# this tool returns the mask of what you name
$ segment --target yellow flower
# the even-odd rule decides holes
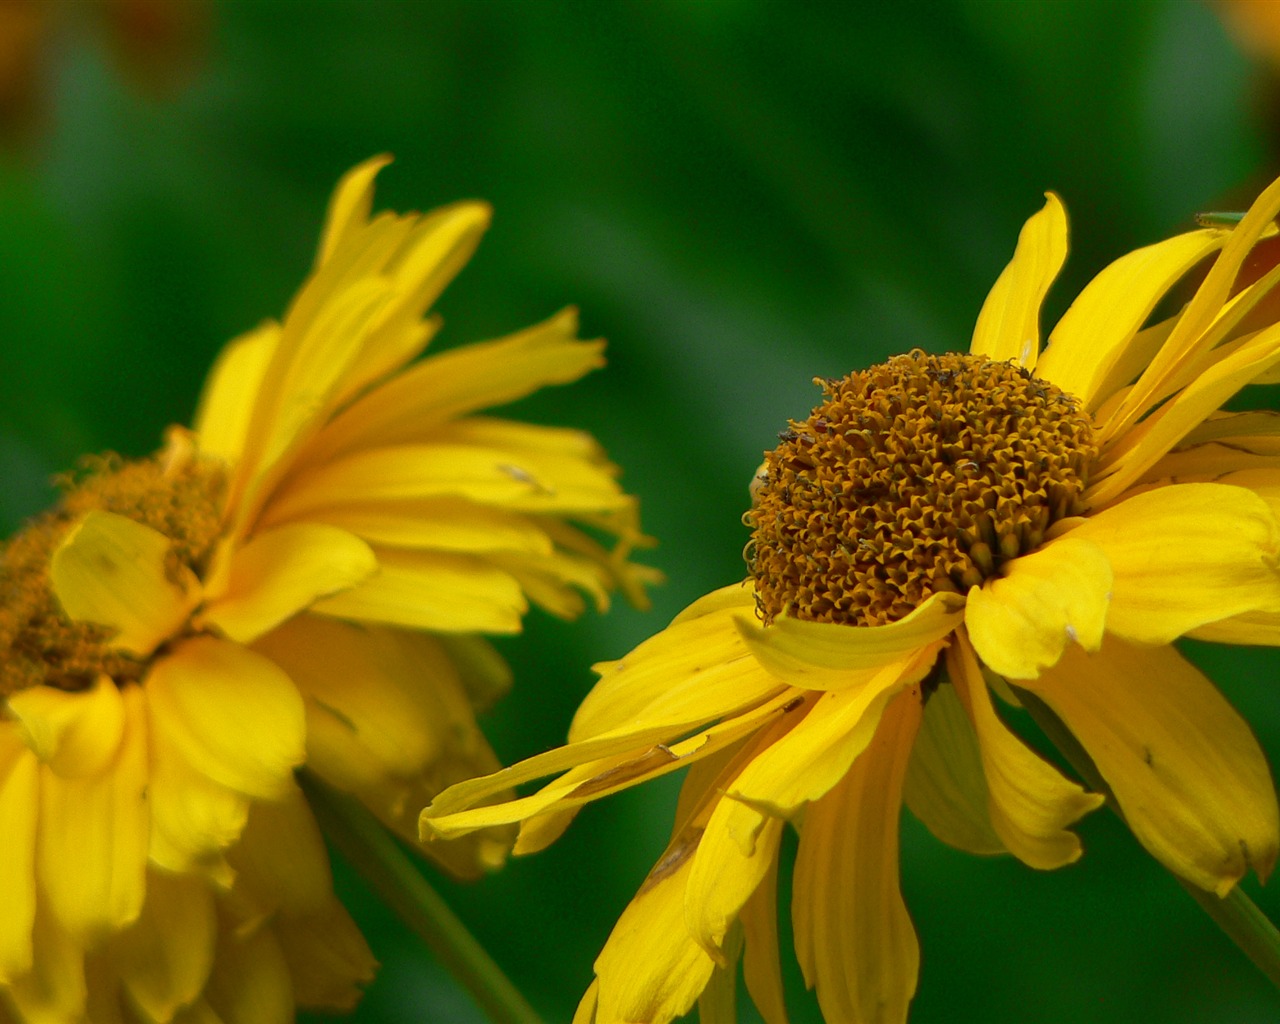
[[[1170,645],[1180,635],[1234,643],[1280,644],[1280,415],[1221,410],[1244,384],[1280,380],[1280,324],[1245,332],[1242,319],[1280,278],[1280,268],[1243,289],[1234,285],[1244,259],[1280,209],[1278,181],[1233,230],[1197,230],[1123,256],[1086,286],[1040,350],[1039,307],[1066,256],[1066,218],[1056,196],[1024,226],[1014,257],[981,309],[969,354],[909,354],[824,385],[825,398],[805,422],[792,422],[753,483],[751,580],[708,594],[603,674],[573,719],[569,745],[442,793],[423,815],[424,836],[453,837],[486,826],[521,821],[516,853],[552,842],[582,803],[689,765],[669,846],[607,940],[577,1020],[668,1022],[702,998],[704,1019],[718,1019],[740,952],[748,991],[770,1024],[784,1020],[775,908],[778,843],[787,821],[800,831],[791,903],[798,960],[830,1022],[904,1021],[916,986],[919,952],[898,884],[898,822],[903,799],[940,839],[977,854],[1008,852],[1037,869],[1060,867],[1081,855],[1071,824],[1103,800],[1060,775],[1004,725],[991,693],[1017,704],[1011,681],[1052,708],[1089,753],[1139,839],[1169,870],[1223,896],[1251,866],[1265,877],[1280,843],[1275,790],[1255,737],[1210,682]],[[1148,322],[1173,285],[1213,253],[1218,257],[1188,305],[1167,319]],[[481,807],[507,788],[557,771],[565,774],[524,798]]]
[[[490,217],[487,206],[469,201],[424,215],[369,214],[380,157],[349,172],[334,194],[315,268],[280,323],[269,321],[227,347],[211,375],[192,431],[172,427],[165,450],[146,460],[96,459],[68,482],[64,501],[0,548],[0,892],[0,1020],[259,1022],[292,1019],[294,1004],[349,1007],[374,966],[363,940],[332,893],[327,855],[293,772],[300,767],[362,800],[387,826],[416,839],[418,810],[445,785],[499,767],[473,716],[508,684],[508,669],[481,634],[515,633],[530,600],[561,616],[578,614],[584,591],[602,609],[615,585],[639,603],[652,572],[627,561],[638,534],[636,503],[587,434],[473,415],[548,385],[572,381],[601,364],[601,343],[578,341],[572,310],[516,334],[414,362],[439,324],[423,314],[471,255]],[[504,859],[508,838],[491,834],[434,852],[447,868],[466,876]]]

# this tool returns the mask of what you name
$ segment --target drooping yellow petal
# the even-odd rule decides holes
[[[217,932],[217,921],[211,888],[201,879],[172,875],[166,872],[150,872],[147,881],[148,894],[143,913],[137,922],[112,942],[110,952],[113,965],[130,997],[150,1020],[167,1021],[182,1007],[192,1003],[201,992],[211,969]]]
[[[113,680],[102,675],[88,691],[68,692],[45,686],[33,687],[10,696],[8,705],[28,746],[55,774],[68,778],[92,775],[104,769],[117,750],[125,728],[125,712],[120,690]]]
[[[13,726],[0,721],[0,834],[5,838],[0,844],[0,891],[5,892],[5,910],[0,916],[0,985],[31,969],[32,962],[32,933],[36,911],[35,855],[36,828],[39,819],[38,802],[38,763]]]
[[[926,703],[922,724],[914,744],[905,781],[904,795],[907,806],[938,839],[969,853],[986,855],[1006,852],[1005,844],[992,827],[989,810],[990,794],[974,729],[953,685],[943,684],[931,693]]]
[[[1049,342],[1037,368],[1037,375],[1082,400],[1087,408],[1095,407],[1100,387],[1165,293],[1198,263],[1224,245],[1230,233],[1220,228],[1190,232],[1128,253],[1110,264],[1083,289],[1050,334]]]
[[[1058,197],[1052,193],[1046,193],[1046,205],[1028,220],[1020,233],[1015,254],[989,293],[978,318],[970,348],[972,354],[986,356],[994,361],[1015,360],[1030,370],[1035,367],[1039,350],[1039,316],[1044,298],[1065,261],[1067,250],[1067,224],[1065,211]]]
[[[862,689],[825,691],[812,702],[803,720],[749,763],[728,789],[728,795],[776,817],[789,818],[805,803],[818,800],[844,777],[850,766],[872,740],[885,708],[895,695],[914,684],[926,674],[931,664],[911,661],[888,665]]]
[[[1112,599],[1106,622],[1107,631],[1140,643],[1165,644],[1195,628],[1222,618],[1254,611],[1280,612],[1280,527],[1266,501],[1247,488],[1211,483],[1191,483],[1156,488],[1133,496],[1085,520],[1067,539],[1082,538],[1100,547],[1112,569]]]
[[[145,869],[148,845],[149,811],[147,800],[149,743],[144,695],[139,687],[131,687],[122,692],[125,722],[114,761],[98,775],[63,779],[46,766],[40,773],[40,826],[37,844],[37,875],[43,880],[42,894],[59,925],[80,942],[95,939],[125,927],[139,915],[145,894]]]
[[[1075,648],[1067,651],[1058,665],[1024,686],[1042,698],[1074,733],[1112,789],[1131,829],[1147,850],[1173,872],[1203,888],[1224,896],[1251,865],[1264,879],[1274,863],[1280,841],[1280,814],[1267,762],[1250,729],[1209,681],[1171,646],[1141,647],[1108,637],[1100,652],[1090,655]]]
[[[497,340],[470,345],[427,358],[343,411],[316,441],[316,452],[327,458],[354,450],[422,440],[434,428],[456,417],[518,399],[546,385],[569,383],[603,364],[603,343],[577,341],[577,310],[567,309],[545,322]]]
[[[177,566],[178,582],[172,582],[166,564],[171,542],[158,531],[114,513],[94,509],[71,528],[51,558],[50,576],[54,591],[66,614],[74,621],[90,622],[115,629],[112,645],[137,656],[148,656],[157,645],[177,631],[199,600],[199,585],[188,568]]]
[[[247,644],[290,617],[312,605],[317,599],[350,589],[375,574],[379,566],[373,550],[355,535],[329,525],[299,523],[261,532],[232,556],[225,592],[217,595],[199,618],[233,640]]]
[[[902,787],[911,748],[921,718],[922,704],[918,691],[905,691],[883,712],[875,738],[839,783],[805,812],[796,863],[792,907],[797,955],[807,984],[816,989],[825,1020],[864,1024],[899,1024],[906,1021],[909,1004],[915,990],[919,964],[919,947],[899,889],[898,840]]]
[[[517,582],[511,576],[475,556],[438,552],[376,549],[379,572],[350,590],[317,601],[311,609],[317,613],[342,618],[445,632],[517,633],[521,628],[521,619],[529,606]]]
[[[294,785],[279,800],[254,802],[241,840],[228,852],[228,860],[237,873],[236,892],[253,904],[257,913],[265,917],[277,912],[299,915],[324,913],[332,898],[332,880],[327,853],[316,821],[300,790]]]
[[[1079,838],[1066,827],[1105,802],[1102,796],[1088,793],[1062,775],[1030,749],[998,719],[992,704],[985,680],[967,639],[962,634],[947,654],[948,670],[954,687],[971,720],[977,740],[989,795],[988,809],[991,826],[1009,851],[1031,867],[1048,870],[1076,861],[1082,853]]]
[[[733,603],[695,617],[682,617],[617,661],[605,665],[600,680],[579,706],[568,733],[571,743],[630,724],[635,726],[703,722],[730,715],[774,695],[784,684],[763,670],[748,650],[735,622],[741,605]]]
[[[941,640],[963,620],[964,597],[949,592],[936,592],[904,618],[884,626],[857,627],[840,624],[809,622],[780,615],[767,629],[756,620],[739,615],[736,621],[744,641],[755,657],[770,672],[794,686],[806,689],[836,690],[862,686],[887,664],[902,660]]]
[[[776,854],[770,861],[763,877],[741,911],[744,937],[743,972],[745,983],[752,1000],[766,1024],[788,1024],[785,1001],[778,936],[778,902],[777,882],[778,860]]]
[[[232,643],[212,638],[195,638],[185,642],[153,667],[147,686],[154,725],[180,746],[188,763],[213,781],[250,796],[277,800],[292,789],[292,769],[305,760],[303,704],[296,688],[280,668],[264,657]]]
[[[596,1019],[598,1023],[632,1021],[667,1022],[688,1012],[710,979],[716,963],[689,934],[685,926],[685,891],[693,860],[688,855],[674,864],[665,856],[620,917],[594,966],[598,981]]]
[[[84,1017],[87,994],[83,945],[74,939],[55,919],[50,909],[42,903],[37,912],[33,931],[34,951],[32,971],[12,982],[4,993],[15,1007],[19,1022],[50,1022],[81,1021]]]

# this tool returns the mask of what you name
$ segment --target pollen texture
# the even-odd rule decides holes
[[[1077,513],[1088,470],[1097,454],[1091,421],[1078,400],[1017,365],[965,354],[932,355],[917,350],[838,380],[818,380],[826,396],[805,422],[793,421],[767,459],[755,490],[755,505],[745,518],[753,533],[746,553],[756,585],[760,615],[766,623],[783,613],[807,620],[869,626],[900,620],[937,590],[964,592],[1000,571],[1005,562],[1036,549],[1052,523]]]
[[[147,664],[111,647],[111,631],[93,623],[73,621],[65,614],[52,589],[49,574],[50,559],[72,525],[88,511],[98,509],[125,516],[164,534],[171,542],[169,558],[201,573],[220,532],[223,476],[219,468],[195,459],[185,447],[177,444],[155,458],[127,462],[112,456],[87,459],[80,472],[61,479],[65,494],[58,507],[38,517],[0,547],[0,698],[40,684],[68,690],[87,689],[105,674],[121,685],[143,678]]]

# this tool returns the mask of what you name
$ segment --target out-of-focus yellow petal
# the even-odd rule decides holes
[[[377,559],[369,545],[352,534],[330,525],[299,523],[261,532],[232,556],[225,592],[216,596],[200,619],[237,642],[247,643],[314,603],[317,599],[347,590],[372,576],[378,569]]]
[[[788,1024],[778,938],[778,922],[777,881],[778,859],[775,853],[758,885],[741,910],[744,938],[743,973],[746,986],[753,1002],[766,1024]]]
[[[1068,780],[1031,750],[1001,722],[995,712],[980,668],[968,641],[963,636],[947,653],[948,670],[960,701],[966,708],[976,734],[989,795],[988,807],[991,825],[1009,851],[1031,867],[1051,870],[1077,860],[1082,852],[1078,837],[1066,827],[1105,802],[1102,796],[1088,793]]]
[[[963,621],[964,598],[953,593],[937,592],[901,620],[885,625],[866,627],[804,621],[781,615],[768,627],[762,627],[757,620],[740,615],[736,621],[746,645],[767,670],[796,687],[823,691],[860,687],[889,663],[900,661],[942,639]]]
[[[5,838],[0,844],[0,891],[5,892],[5,910],[0,916],[0,984],[30,970],[32,959],[32,933],[36,910],[35,860],[36,825],[39,819],[38,804],[38,765],[35,756],[29,751],[13,726],[0,721],[0,834]]]
[[[275,664],[260,655],[229,642],[211,638],[189,639],[154,666],[146,686],[154,722],[180,747],[188,763],[210,779],[246,795],[277,800],[293,788],[292,769],[305,760],[303,701],[294,685]]]
[[[145,698],[138,686],[122,691],[125,722],[115,761],[100,774],[79,778],[61,778],[48,768],[42,769],[40,783],[40,826],[37,844],[37,870],[41,877],[58,881],[43,887],[43,896],[59,925],[79,941],[87,941],[118,930],[132,922],[141,910],[145,893],[145,873],[150,815],[147,800],[149,742],[147,732]]]
[[[165,568],[171,541],[158,531],[117,514],[94,509],[71,528],[51,558],[50,575],[55,595],[71,620],[99,624],[116,630],[111,645],[138,656],[146,656],[181,626],[199,599],[199,586],[190,570],[178,566],[179,583],[173,582]]]
[[[28,746],[55,774],[69,778],[89,776],[104,769],[117,750],[125,728],[125,712],[120,690],[108,676],[101,676],[91,689],[79,692],[62,691],[48,686],[33,687],[8,697],[8,705]]]
[[[1027,221],[1020,233],[1014,256],[989,293],[977,320],[970,348],[971,353],[985,356],[995,361],[1014,360],[1031,370],[1035,367],[1039,350],[1039,317],[1044,298],[1065,261],[1067,250],[1067,224],[1065,211],[1058,197],[1052,193],[1046,193],[1046,205]]]
[[[359,930],[343,906],[335,899],[331,899],[323,912],[300,917],[285,915],[276,919],[275,926],[292,979],[294,998],[299,1005],[334,1011],[352,1010],[361,995],[361,986],[372,981],[377,963]]]
[[[214,970],[207,985],[205,999],[223,1024],[293,1024],[296,1016],[294,999],[288,966],[274,931],[266,927],[248,935],[224,928],[220,932]]]
[[[1173,872],[1207,890],[1225,895],[1251,865],[1264,879],[1274,863],[1280,841],[1280,813],[1266,760],[1249,728],[1208,679],[1170,646],[1146,648],[1108,638],[1100,652],[1090,655],[1076,649],[1068,650],[1059,664],[1038,679],[1021,684],[1042,698],[1081,742],[1112,789],[1131,829],[1147,850]]]
[[[806,809],[796,863],[792,907],[797,955],[807,984],[815,988],[826,1021],[905,1023],[909,1004],[915,990],[919,964],[919,947],[899,889],[899,825],[903,780],[922,710],[919,691],[905,691],[883,712],[875,738],[836,787]]]
[[[345,173],[336,185],[329,203],[317,255],[317,265],[322,265],[344,241],[348,240],[368,223],[373,201],[376,175],[393,161],[389,154],[379,154],[364,161]]]
[[[87,995],[83,946],[56,922],[51,911],[43,905],[37,911],[33,932],[34,948],[33,971],[12,982],[5,992],[14,1005],[19,1022],[49,1022],[78,1021],[83,1020]]]
[[[603,343],[577,341],[578,311],[568,308],[545,322],[497,340],[470,345],[430,357],[359,400],[335,418],[316,441],[316,453],[326,458],[359,449],[423,440],[433,429],[458,416],[513,401],[549,384],[566,384],[603,365]]]
[[[264,917],[278,911],[289,914],[316,914],[326,910],[332,897],[332,881],[327,853],[317,823],[300,791],[295,784],[279,800],[254,802],[240,841],[228,852],[228,859],[237,874],[236,886]]]
[[[1219,228],[1189,232],[1128,253],[1110,264],[1084,288],[1050,334],[1049,342],[1037,368],[1037,375],[1084,401],[1087,408],[1093,408],[1101,397],[1099,388],[1167,291],[1197,264],[1224,245],[1230,233]]]
[[[167,1021],[182,1007],[191,1003],[199,996],[211,969],[217,932],[217,923],[212,891],[202,879],[172,875],[166,872],[149,872],[147,880],[147,900],[140,919],[111,943],[110,954],[114,966],[130,997],[150,1020]]]
[[[1008,678],[1021,679],[1034,677],[1044,667],[1055,663],[1070,643],[1095,651],[1102,639],[1112,584],[1112,572],[1104,551],[1090,540],[1077,538],[1074,532],[1008,564],[1006,574],[969,591],[965,613],[965,625],[981,659],[993,671]]]
[[[203,454],[235,464],[242,455],[256,396],[264,374],[280,340],[280,326],[272,320],[228,343],[219,355],[210,373],[199,402],[193,428]]]
[[[977,739],[971,723],[953,685],[941,685],[927,699],[921,728],[915,740],[906,776],[904,793],[906,805],[938,839],[967,852],[982,855],[1007,853],[1005,845],[992,826],[988,807],[990,796]]]
[[[1064,542],[1080,537],[1100,547],[1112,569],[1112,598],[1106,621],[1107,631],[1137,642],[1163,645],[1194,628],[1227,617],[1255,611],[1280,612],[1280,527],[1266,501],[1247,488],[1211,483],[1191,483],[1156,488],[1133,496],[1087,519]]]
[[[379,572],[350,590],[317,601],[311,610],[334,617],[443,632],[519,633],[528,604],[517,582],[508,574],[492,566],[479,557],[441,552],[376,550]]]

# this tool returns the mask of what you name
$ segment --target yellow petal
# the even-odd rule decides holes
[[[1167,291],[1197,264],[1224,245],[1230,233],[1219,228],[1189,232],[1127,254],[1107,266],[1081,292],[1050,334],[1049,342],[1037,368],[1037,377],[1050,381],[1092,408],[1101,397],[1098,390]]]
[[[1044,298],[1065,261],[1067,250],[1067,226],[1065,210],[1056,195],[1046,192],[1046,205],[1028,220],[1021,231],[1013,258],[997,280],[984,303],[976,324],[970,350],[974,355],[983,355],[995,361],[1014,360],[1031,370],[1035,367],[1039,349],[1039,315]]]
[[[1171,647],[1143,648],[1110,638],[1094,656],[1070,649],[1055,668],[1026,685],[1052,708],[1081,742],[1112,789],[1131,829],[1147,850],[1173,872],[1203,888],[1224,896],[1251,865],[1264,879],[1272,867],[1280,840],[1280,814],[1267,762],[1249,728],[1209,681]]]
[[[340,618],[443,632],[515,633],[521,630],[521,618],[529,606],[515,579],[477,557],[442,552],[377,550],[379,573],[354,588],[314,603],[312,611]]]
[[[603,343],[577,341],[577,310],[567,309],[545,322],[497,340],[470,345],[429,357],[358,401],[341,413],[317,440],[317,453],[328,457],[357,450],[419,440],[440,424],[474,411],[511,402],[550,384],[566,384],[603,365]]]
[[[1069,781],[1012,733],[997,717],[980,668],[968,642],[963,637],[947,654],[948,671],[957,693],[968,714],[976,734],[989,795],[988,809],[991,825],[1009,851],[1031,867],[1051,870],[1077,860],[1082,852],[1078,837],[1066,827],[1104,802],[1103,796],[1085,793],[1081,787]]]
[[[327,523],[384,547],[427,549],[465,553],[515,551],[546,555],[553,550],[551,539],[535,520],[528,516],[446,496],[390,504],[382,501],[352,502],[335,507],[318,509],[309,517],[311,521]]]
[[[277,800],[292,788],[292,769],[305,760],[303,703],[294,685],[278,667],[262,656],[231,643],[213,638],[197,638],[187,641],[153,667],[147,686],[154,721],[182,750],[189,764],[213,781],[250,796]]]
[[[898,839],[902,787],[912,743],[921,718],[921,703],[918,693],[909,690],[892,703],[882,717],[875,738],[836,787],[807,809],[801,831],[792,902],[796,950],[807,984],[816,989],[825,1020],[903,1024],[916,986],[919,962],[918,943],[899,889]]]
[[[1106,623],[1107,631],[1140,643],[1162,644],[1214,620],[1253,611],[1280,612],[1280,527],[1267,503],[1250,489],[1211,483],[1191,483],[1162,487],[1142,492],[1089,518],[1066,538],[1082,538],[1095,544],[1104,552],[1113,574],[1111,604]]]
[[[963,620],[964,597],[939,591],[902,619],[886,625],[865,627],[809,622],[782,616],[765,628],[756,620],[740,615],[736,621],[746,645],[767,670],[797,688],[831,690],[862,686],[888,663],[900,661],[942,639]]]
[[[142,915],[136,923],[111,943],[111,959],[129,996],[152,1021],[168,1021],[182,1007],[191,1003],[200,995],[212,966],[217,929],[217,920],[211,890],[203,880],[171,875],[165,872],[151,872],[148,876],[147,901]]]
[[[390,154],[379,154],[364,161],[344,174],[336,186],[327,211],[317,259],[318,264],[325,262],[337,247],[367,223],[372,206],[375,179],[378,173],[393,161]]]
[[[42,906],[37,913],[33,934],[34,938],[33,971],[15,981],[3,992],[8,998],[0,1007],[12,1000],[19,1023],[60,1024],[65,1021],[83,1021],[87,994],[83,946],[58,924],[47,907]]]
[[[1005,853],[1006,846],[992,827],[988,808],[990,796],[976,734],[953,685],[943,684],[930,694],[925,705],[922,726],[915,741],[906,777],[904,794],[907,806],[938,839],[967,852],[982,855]]]
[[[240,460],[261,381],[280,341],[280,326],[272,321],[267,322],[228,343],[217,358],[200,398],[194,425],[200,452],[234,465]]]
[[[36,758],[30,753],[12,725],[0,721],[0,832],[5,838],[0,844],[0,891],[5,892],[5,910],[0,916],[0,985],[29,970],[32,959],[32,933],[36,910],[35,841],[38,819],[38,768]]]
[[[1230,397],[1265,371],[1280,363],[1280,327],[1273,327],[1259,332],[1208,367],[1184,388],[1122,436],[1105,451],[1082,499],[1091,507],[1101,507],[1116,499],[1194,429],[1222,406]]]
[[[687,1013],[708,983],[715,965],[710,956],[692,939],[685,926],[685,888],[693,860],[687,856],[672,866],[665,856],[620,917],[594,966],[598,981],[596,1022],[668,1021]]]
[[[1112,583],[1111,569],[1103,550],[1090,540],[1077,538],[1074,532],[1008,564],[1006,575],[969,590],[964,623],[982,661],[996,673],[1012,679],[1032,678],[1043,668],[1055,663],[1070,643],[1095,651],[1101,642]]]
[[[135,686],[123,691],[125,724],[115,761],[96,776],[62,779],[46,767],[40,774],[40,828],[37,846],[37,868],[50,909],[61,927],[82,942],[121,929],[136,918],[143,904],[150,814],[147,799],[149,745],[144,694]]]
[[[258,534],[232,557],[226,590],[213,601],[200,618],[237,642],[249,642],[314,603],[317,599],[347,590],[377,573],[378,562],[371,548],[362,540],[336,527],[305,523],[281,527]]]
[[[1280,613],[1248,612],[1209,623],[1189,631],[1186,635],[1191,638],[1222,644],[1280,646]]]
[[[177,631],[199,599],[199,586],[191,572],[180,566],[180,582],[172,583],[165,568],[171,542],[157,531],[114,513],[94,509],[69,531],[51,558],[50,577],[57,598],[70,619],[106,626],[115,630],[111,645],[138,656],[148,656],[157,645]]]
[[[327,910],[332,897],[332,880],[327,852],[316,821],[300,790],[294,785],[278,800],[254,803],[240,841],[228,852],[228,860],[237,873],[236,885],[264,917],[276,912],[296,915],[321,913]]]
[[[773,696],[784,684],[763,670],[748,650],[735,622],[741,606],[733,604],[693,617],[678,617],[676,621],[617,661],[607,664],[600,680],[583,701],[570,725],[569,738],[574,742],[615,729],[629,723],[635,726],[697,724],[728,715]]]
[[[778,935],[777,871],[778,859],[776,855],[769,861],[767,871],[741,911],[744,935],[743,971],[745,983],[752,1000],[766,1024],[787,1024]]]
[[[293,1024],[296,1014],[288,967],[273,929],[263,928],[247,936],[232,929],[222,929],[213,972],[206,990],[206,1000],[223,1024]]]
[[[285,916],[277,919],[275,925],[292,978],[294,997],[300,1006],[320,1008],[331,1011],[348,1011],[354,1008],[362,993],[361,987],[373,980],[377,963],[358,928],[341,904],[332,898],[324,912],[303,917]]]
[[[109,677],[101,676],[91,689],[80,692],[68,692],[45,686],[32,687],[8,698],[8,705],[28,746],[55,774],[70,778],[91,775],[103,770],[118,748],[125,726],[124,704],[119,689]]]
[[[789,817],[804,804],[818,799],[839,782],[872,739],[885,708],[895,695],[919,681],[930,667],[917,661],[890,664],[860,690],[825,691],[814,700],[803,720],[748,764],[728,789],[728,795],[777,817]]]

